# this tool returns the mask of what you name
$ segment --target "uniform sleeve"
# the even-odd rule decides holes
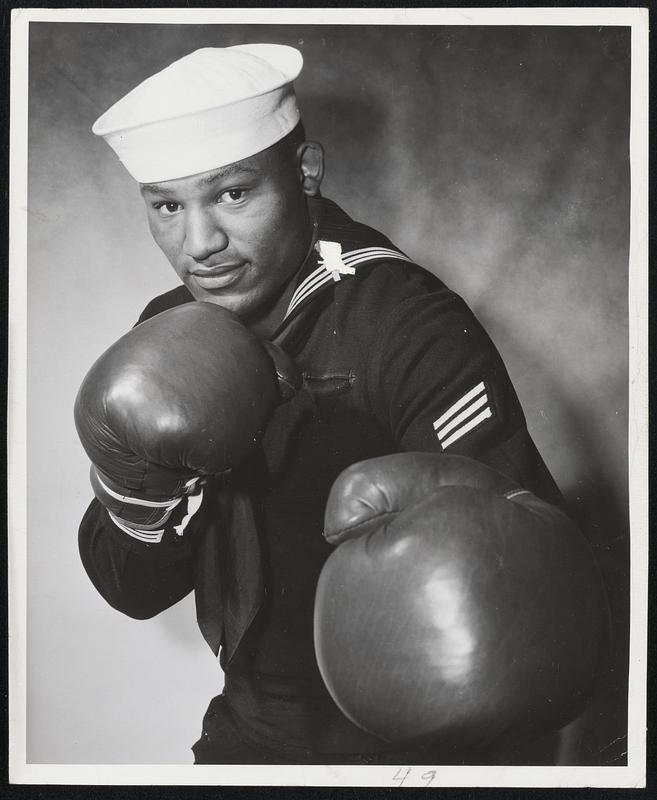
[[[464,455],[487,464],[547,501],[561,505],[562,497],[528,433],[523,412],[501,357],[483,328],[461,298],[444,288],[404,300],[381,324],[374,341],[367,373],[367,388],[370,404],[376,416],[402,451],[420,451]]]
[[[103,506],[95,498],[91,503],[81,522],[78,541],[82,563],[90,579],[97,590],[112,607],[125,614],[136,619],[144,619],[152,617],[176,603],[193,589],[193,564],[189,540],[174,534],[157,544],[146,544],[133,539],[113,524]]]

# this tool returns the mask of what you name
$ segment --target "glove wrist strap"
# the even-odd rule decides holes
[[[156,531],[163,527],[183,498],[188,495],[199,491],[199,477],[189,479],[178,496],[165,498],[151,499],[130,489],[118,485],[114,481],[92,464],[90,472],[90,480],[95,495],[110,513],[116,522],[117,518],[122,524],[131,528],[135,527],[145,531]]]

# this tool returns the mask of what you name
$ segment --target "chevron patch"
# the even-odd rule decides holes
[[[434,421],[433,426],[443,450],[477,428],[487,419],[493,416],[484,382],[480,382],[447,409],[439,418]]]

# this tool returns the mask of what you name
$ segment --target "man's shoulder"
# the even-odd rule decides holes
[[[436,292],[454,294],[439,277],[428,268],[414,262],[383,257],[370,265],[364,264],[362,269],[356,271],[354,288],[363,292],[389,292],[392,299],[398,302],[406,297]]]
[[[193,302],[194,298],[185,286],[181,285],[154,298],[149,302],[142,312],[137,323],[140,323],[164,311],[189,302]]]
[[[389,308],[415,296],[425,296],[429,294],[452,298],[456,296],[434,272],[414,261],[411,254],[407,254],[394,244],[383,234],[369,226],[354,220],[332,201],[322,197],[323,234],[340,242],[344,264],[355,269],[355,274],[340,281],[335,288],[337,297],[349,298],[360,304],[371,302],[376,304],[379,309]]]
[[[358,315],[369,312],[375,314],[380,320],[393,314],[397,315],[403,307],[413,308],[417,303],[424,305],[428,303],[438,311],[440,307],[465,306],[464,301],[436,275],[428,269],[413,262],[387,258],[382,258],[357,269],[355,275],[342,280],[336,288],[336,299],[347,304],[352,312]]]

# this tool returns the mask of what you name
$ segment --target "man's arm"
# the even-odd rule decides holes
[[[354,723],[388,741],[412,741],[471,748],[539,738],[561,727],[581,711],[594,689],[608,646],[608,614],[605,591],[588,543],[560,508],[562,499],[526,430],[524,416],[500,358],[490,340],[462,301],[447,291],[405,300],[384,322],[375,340],[368,379],[371,408],[404,452],[362,462],[345,470],[333,485],[325,513],[325,538],[337,547],[322,570],[315,602],[315,645],[320,671],[336,703]]]
[[[193,589],[192,557],[188,539],[178,538],[173,545],[168,546],[169,540],[156,545],[141,544],[116,526],[110,518],[106,508],[94,499],[83,516],[78,533],[78,546],[84,568],[97,591],[115,609],[135,619],[148,619],[173,605]],[[181,286],[150,301],[139,317],[137,325],[163,311],[193,300],[187,289]]]
[[[375,414],[397,443],[400,451],[416,451],[463,455],[485,463],[548,502],[563,505],[563,499],[527,430],[524,414],[501,357],[486,332],[461,298],[443,288],[403,301],[386,320],[375,337],[368,369],[368,395]]]
[[[152,617],[176,603],[193,589],[193,564],[189,538],[191,531],[186,531],[186,536],[168,539],[156,544],[145,544],[132,539],[111,521],[107,511],[95,498],[88,508],[82,520],[79,531],[79,549],[83,565],[95,588],[113,608],[135,619],[146,619]]]
[[[273,408],[293,395],[301,379],[294,365],[280,349],[264,344],[231,313],[212,303],[189,303],[165,311],[135,327],[111,347],[95,362],[82,384],[75,402],[75,422],[80,439],[91,461],[91,483],[98,502],[90,507],[80,529],[80,554],[93,583],[112,606],[134,617],[150,617],[173,604],[193,588],[193,559],[188,541],[211,524],[211,497],[204,498],[204,486],[244,461],[255,448]]]

